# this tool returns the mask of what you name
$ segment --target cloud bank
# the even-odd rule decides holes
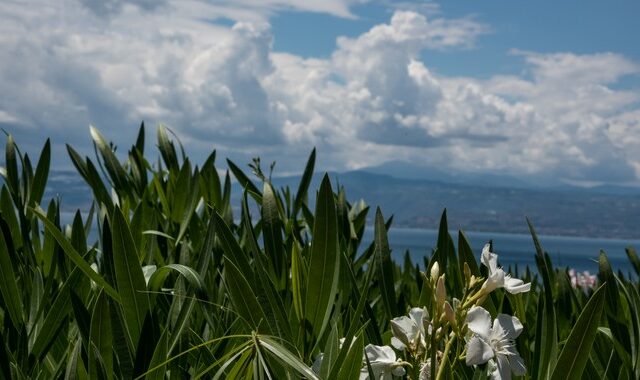
[[[351,12],[352,1],[311,2],[292,0],[215,2],[183,1],[112,0],[107,2],[64,0],[53,5],[49,2],[0,3],[0,90],[0,125],[15,135],[19,143],[39,146],[48,135],[59,143],[86,144],[89,140],[87,124],[94,124],[117,143],[131,144],[139,121],[167,123],[180,136],[190,152],[198,156],[218,147],[224,154],[246,159],[259,154],[277,161],[281,172],[300,170],[312,145],[319,149],[322,168],[341,170],[364,167],[398,159],[459,171],[496,171],[548,180],[582,182],[637,183],[640,176],[640,93],[616,85],[626,76],[640,74],[640,66],[622,55],[611,53],[580,55],[569,52],[547,53],[513,50],[524,66],[522,75],[497,75],[486,80],[461,77],[437,76],[420,58],[443,50],[475,48],[477,39],[490,32],[490,27],[470,17],[449,20],[438,13],[397,9],[386,23],[374,26],[361,35],[337,38],[335,51],[328,58],[314,59],[274,50],[269,18],[281,10],[320,12],[343,18],[357,17]],[[221,19],[233,20],[233,27],[216,22]]]

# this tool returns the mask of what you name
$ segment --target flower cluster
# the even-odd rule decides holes
[[[478,305],[474,305],[467,312],[465,322],[469,332],[466,349],[466,357],[465,361],[467,365],[477,365],[489,362],[489,371],[492,379],[510,379],[512,372],[517,375],[524,375],[526,371],[524,363],[515,347],[515,340],[521,333],[523,326],[517,317],[504,314],[499,314],[492,322],[490,312]],[[516,294],[530,291],[531,284],[518,279],[513,278],[497,265],[498,256],[490,250],[490,244],[486,244],[482,250],[481,263],[488,269],[488,277],[482,285],[479,294],[483,296],[496,289],[501,288],[512,294]]]
[[[515,341],[524,328],[518,317],[500,313],[493,320],[490,314],[482,305],[492,291],[503,288],[512,295],[530,291],[531,284],[512,277],[498,266],[498,256],[491,251],[491,247],[488,243],[482,251],[481,262],[487,269],[487,278],[473,276],[468,264],[464,263],[464,293],[462,299],[447,298],[446,275],[441,273],[438,261],[432,264],[428,274],[423,273],[427,306],[410,308],[407,314],[390,320],[392,337],[389,346],[366,345],[363,355],[360,379],[389,379],[398,376],[421,380],[445,378],[446,369],[462,360],[468,366],[475,366],[487,363],[488,373],[492,379],[510,379],[512,374],[523,376],[526,372],[525,365],[516,348]],[[313,367],[318,373],[324,356],[319,354]]]
[[[589,271],[584,271],[581,273],[577,272],[573,269],[569,269],[568,273],[572,287],[576,289],[580,287],[586,294],[590,290],[594,288],[596,284],[596,275],[592,275]]]

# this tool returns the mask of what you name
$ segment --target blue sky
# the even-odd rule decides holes
[[[152,140],[155,125],[165,123],[179,136],[198,162],[212,149],[243,164],[259,154],[265,162],[276,161],[278,174],[299,173],[312,146],[318,147],[319,170],[351,170],[398,160],[457,173],[501,173],[540,182],[554,181],[577,184],[640,184],[640,47],[638,43],[640,3],[634,1],[547,1],[525,2],[501,1],[234,0],[203,1],[197,0],[63,0],[53,1],[29,0],[0,2],[0,92],[0,126],[11,133],[26,152],[37,153],[47,137],[53,137],[56,168],[71,167],[63,146],[67,142],[90,155],[89,124],[94,125],[124,150],[133,142],[141,119],[147,123]]]

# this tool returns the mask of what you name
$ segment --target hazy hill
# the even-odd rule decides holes
[[[437,228],[442,211],[446,206],[450,228],[474,231],[528,233],[525,216],[530,218],[539,233],[558,235],[621,238],[640,238],[640,192],[633,189],[616,187],[589,189],[566,186],[555,188],[542,188],[510,187],[488,184],[449,183],[440,181],[400,178],[363,171],[354,171],[343,173],[332,173],[330,177],[346,189],[348,200],[355,201],[362,198],[373,207],[380,205],[386,216],[394,215],[395,225],[424,228]],[[280,178],[273,181],[278,185],[297,186],[297,178]]]
[[[508,232],[527,233],[525,215],[531,219],[539,233],[561,235],[618,238],[640,238],[640,191],[628,188],[604,187],[593,189],[576,188],[567,186],[551,189],[528,187],[522,181],[509,185],[502,185],[509,180],[502,177],[504,182],[474,183],[472,179],[462,178],[452,179],[445,176],[444,180],[398,178],[387,175],[365,171],[354,171],[343,173],[331,173],[332,184],[345,187],[348,201],[354,202],[362,198],[373,208],[380,205],[386,217],[394,214],[395,226],[437,228],[442,211],[446,206],[450,228],[471,231]],[[88,210],[92,194],[74,171],[52,171],[44,199],[59,195],[62,200],[62,209],[68,213],[77,209]],[[298,186],[299,177],[280,177],[273,180],[276,187],[289,186],[294,189]],[[317,173],[311,188],[317,188],[321,174]],[[238,204],[240,189],[236,188],[234,192],[234,204]]]

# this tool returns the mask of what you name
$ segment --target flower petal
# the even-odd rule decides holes
[[[474,306],[468,311],[466,318],[466,322],[470,330],[474,333],[478,335],[486,340],[489,338],[491,331],[491,316],[487,310],[479,306]]]
[[[494,253],[490,252],[490,244],[486,244],[483,248],[481,256],[481,260],[482,264],[486,266],[489,270],[490,275],[497,270],[497,263],[498,255]]]
[[[417,308],[412,308],[409,312],[409,316],[412,321],[419,327],[423,327],[424,325],[424,321],[428,319],[429,317],[428,311],[424,308],[419,308],[415,307]]]
[[[516,355],[509,357],[510,366],[511,370],[514,374],[518,376],[522,376],[526,374],[526,367],[525,367],[523,359],[517,353]]]
[[[514,278],[507,274],[504,280],[504,286],[507,291],[512,294],[516,294],[530,291],[531,283],[524,284],[523,280]]]
[[[523,330],[523,326],[517,317],[504,314],[499,314],[494,321],[493,329],[499,331],[494,331],[494,333],[498,333],[501,335],[503,334],[505,338],[513,340],[517,338]]]
[[[400,351],[404,351],[406,349],[406,345],[404,343],[394,336],[392,337],[391,338],[391,345],[395,348]]]
[[[397,366],[399,367],[395,367],[391,372],[394,376],[396,376],[400,377],[405,375],[406,373],[405,369],[401,366]]]
[[[497,367],[491,374],[491,378],[497,380],[511,380],[511,369],[510,364],[507,357],[502,355],[498,355],[496,359],[497,359]]]
[[[476,365],[486,363],[490,359],[494,357],[494,353],[492,348],[487,342],[475,334],[469,341],[467,345],[466,363],[468,366],[472,365]]]
[[[502,268],[497,268],[492,274],[491,271],[489,276],[482,285],[482,290],[483,288],[486,294],[498,288],[504,287],[505,281],[505,273]]]
[[[378,368],[383,367],[387,367],[392,364],[395,364],[396,360],[396,355],[392,348],[388,346],[379,346],[368,344],[365,348],[365,352],[369,360],[372,367]]]
[[[431,378],[431,360],[429,357],[426,362],[422,363],[418,380],[430,380]]]
[[[410,318],[405,316],[395,318],[390,321],[392,331],[394,336],[401,342],[405,345],[409,346],[416,338],[420,332],[418,325]]]

